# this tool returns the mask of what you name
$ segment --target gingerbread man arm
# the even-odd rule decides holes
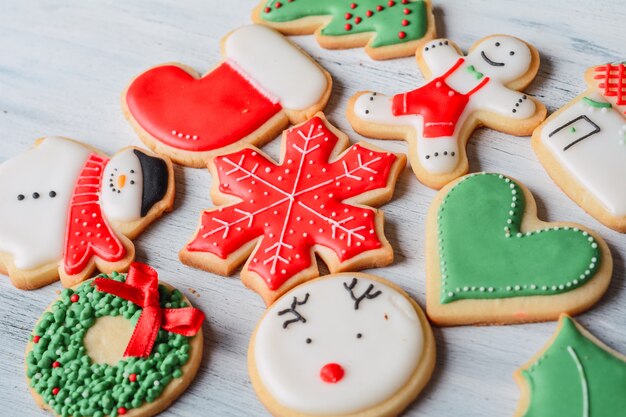
[[[463,55],[455,43],[447,39],[437,39],[426,44],[418,57],[418,61],[422,69],[422,72],[429,78],[433,78],[442,75],[454,65]]]
[[[499,84],[493,83],[489,83],[476,94],[474,98],[477,109],[490,111],[496,113],[501,116],[516,120],[522,120],[530,118],[535,114],[536,108],[535,102],[525,94],[514,90],[509,89]]]

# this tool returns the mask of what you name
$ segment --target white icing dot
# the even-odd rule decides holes
[[[271,168],[267,167],[266,166],[265,171],[266,173],[270,173],[271,172]]]

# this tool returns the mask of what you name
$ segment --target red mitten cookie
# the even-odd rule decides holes
[[[300,123],[324,108],[329,97],[332,83],[330,75],[299,48],[271,29],[252,24],[233,31],[222,40],[222,50],[225,60],[201,78],[193,69],[180,64],[168,64],[155,67],[134,78],[123,95],[122,105],[126,115],[144,143],[157,152],[170,156],[176,163],[196,167],[204,167],[208,158],[218,152],[227,152],[242,144],[261,145],[272,139],[290,123]]]

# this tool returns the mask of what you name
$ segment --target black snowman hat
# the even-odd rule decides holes
[[[153,206],[164,198],[167,192],[169,184],[169,171],[166,162],[161,158],[149,155],[137,149],[133,150],[139,161],[142,169],[143,185],[141,212],[142,217],[146,216]]]

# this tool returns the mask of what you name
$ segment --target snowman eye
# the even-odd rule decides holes
[[[363,335],[361,333],[357,333],[356,337],[357,339],[361,339]]]
[[[133,174],[136,172],[134,170],[130,170],[130,173]]]
[[[311,338],[307,338],[306,341],[307,344],[311,344],[312,343],[312,339]]]
[[[131,185],[135,184],[135,182],[136,181],[132,180],[130,182]]]
[[[515,53],[514,51],[510,51],[510,53],[508,53],[512,56],[516,54]]]
[[[18,201],[21,201],[25,199],[25,196],[23,194],[19,194],[17,197]]]
[[[496,42],[495,45],[497,47],[501,46],[500,45],[500,42]]]

